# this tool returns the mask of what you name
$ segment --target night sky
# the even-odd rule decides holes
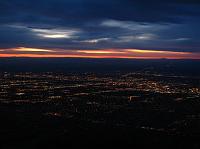
[[[182,59],[200,59],[200,0],[0,0],[0,57],[76,57],[99,58],[130,58],[153,59],[161,58]]]

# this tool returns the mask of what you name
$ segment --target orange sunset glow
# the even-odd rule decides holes
[[[164,58],[169,59],[200,59],[200,53],[184,52],[165,51],[163,50],[151,50],[131,49],[113,49],[93,50],[68,50],[58,49],[52,50],[54,49],[50,49],[32,48],[21,47],[17,48],[5,49],[0,50],[0,57],[31,57],[40,58],[45,57],[43,58],[52,57],[59,58],[57,57],[68,58],[66,57],[73,58],[120,58],[141,59],[160,59]]]

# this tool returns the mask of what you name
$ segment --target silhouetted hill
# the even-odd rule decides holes
[[[0,58],[0,72],[6,71],[13,72],[44,72],[48,71],[55,72],[111,72],[116,71],[127,72],[132,71],[130,72],[137,71],[152,71],[162,73],[171,73],[191,75],[200,75],[200,60],[170,60],[166,59],[154,60],[150,60],[116,59],[92,59],[72,58]]]

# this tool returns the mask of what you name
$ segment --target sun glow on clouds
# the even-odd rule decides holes
[[[117,51],[109,50],[80,50],[76,51],[79,53],[92,54],[118,54],[127,53],[125,52]]]
[[[96,43],[104,41],[107,41],[111,38],[97,38],[99,39],[94,39],[84,40],[80,42],[87,43]]]
[[[52,50],[44,49],[32,48],[18,47],[20,48],[11,49],[11,51],[25,52],[55,52]]]
[[[88,58],[119,58],[148,59],[159,59],[163,58],[172,59],[200,59],[200,53],[184,52],[165,51],[163,50],[151,50],[131,49],[112,49],[92,50],[69,50],[57,49],[53,50],[47,49],[34,48],[18,47],[20,48],[10,49],[0,49],[0,57],[67,57]]]
[[[66,30],[58,29],[32,29],[31,31],[35,33],[37,34],[35,35],[45,38],[69,38],[67,39],[72,38],[76,37],[75,36],[75,34],[76,34],[80,31],[72,29],[68,30],[64,29]]]
[[[162,51],[150,50],[146,50],[132,49],[127,49],[127,51],[135,53],[146,53],[161,54],[175,54],[182,55],[193,54],[190,52],[181,52],[167,51]]]

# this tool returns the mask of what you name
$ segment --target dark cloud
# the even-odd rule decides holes
[[[46,17],[47,20],[43,20],[48,22],[49,17],[53,20],[58,18],[62,21],[72,21],[75,23],[79,24],[79,21],[89,20],[104,19],[106,18],[120,20],[130,20],[134,21],[155,22],[176,22],[181,21],[178,17],[180,16],[199,15],[200,11],[198,9],[193,9],[193,7],[200,4],[198,1],[190,0],[191,1],[169,0],[165,1],[153,0],[105,0],[98,1],[90,0],[8,0],[1,0],[0,5],[2,15],[7,15],[12,17],[15,16],[15,20],[30,22],[31,21],[35,22],[39,21],[40,23],[42,17]],[[37,16],[39,19],[34,18]],[[8,17],[6,21],[9,21]]]
[[[91,49],[114,48],[130,48],[174,50],[175,51],[192,51],[199,52],[200,48],[200,32],[198,28],[200,24],[200,0],[140,0],[103,0],[99,1],[93,0],[0,0],[0,48],[25,46],[32,47],[54,48],[73,49]],[[34,32],[33,29],[42,29],[43,33],[47,29],[50,31],[60,30],[64,31],[69,30],[77,30],[79,31],[67,38],[67,33],[63,33],[64,35],[54,32],[45,33],[45,37],[40,36],[38,32]],[[54,36],[51,35],[55,33],[54,37],[58,36],[65,36],[62,38],[46,38]]]

